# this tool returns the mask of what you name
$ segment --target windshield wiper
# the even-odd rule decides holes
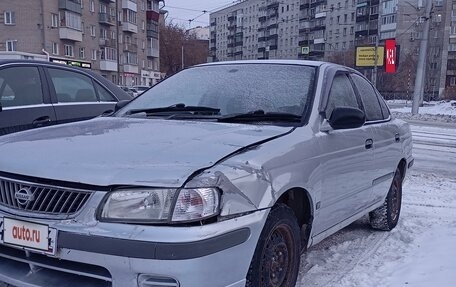
[[[220,109],[216,108],[209,107],[203,106],[187,106],[183,103],[179,103],[167,107],[151,108],[137,109],[133,109],[126,112],[126,115],[131,115],[140,113],[153,114],[158,114],[162,113],[165,115],[169,115],[177,112],[202,113],[216,114],[220,112]]]
[[[218,121],[223,122],[240,122],[269,121],[269,122],[273,121],[278,122],[276,121],[285,122],[301,122],[302,117],[299,115],[289,113],[275,112],[264,112],[264,110],[257,110],[246,113],[226,115],[218,118]]]

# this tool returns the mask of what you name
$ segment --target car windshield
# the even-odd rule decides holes
[[[142,111],[163,112],[165,107],[174,109],[168,112],[177,111],[182,112],[183,106],[187,112],[196,106],[200,112],[202,107],[217,109],[217,116],[221,117],[231,115],[253,113],[260,111],[262,115],[276,113],[301,116],[305,113],[312,94],[316,68],[302,65],[278,64],[223,64],[194,67],[183,71],[167,79],[146,92],[121,110],[117,115],[121,116]]]

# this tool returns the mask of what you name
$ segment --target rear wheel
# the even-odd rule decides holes
[[[390,231],[396,226],[399,219],[401,207],[402,195],[402,182],[403,180],[400,169],[397,169],[394,176],[392,183],[387,196],[383,205],[380,207],[369,213],[370,223],[373,228],[381,230]]]
[[[272,208],[259,239],[249,270],[247,277],[247,287],[294,287],[296,283],[299,268],[301,247],[300,246],[300,229],[296,218],[292,210],[287,206],[283,204],[279,204]]]

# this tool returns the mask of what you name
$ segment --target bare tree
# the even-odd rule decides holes
[[[207,62],[209,41],[199,40],[197,39],[195,34],[189,34],[184,27],[173,23],[168,23],[160,26],[160,70],[168,76],[174,74],[182,69],[182,64],[185,67]]]
[[[329,54],[326,59],[329,63],[330,62],[350,67],[354,68],[355,64],[355,51],[351,49],[352,50],[338,51],[334,51]]]

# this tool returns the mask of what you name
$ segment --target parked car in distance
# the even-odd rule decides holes
[[[210,63],[186,69],[161,82],[117,111],[114,115],[83,122],[45,128],[38,133],[31,131],[0,137],[0,224],[2,228],[0,281],[22,286],[66,286],[76,279],[80,286],[144,287],[152,286],[245,287],[295,287],[302,252],[368,213],[373,229],[392,230],[400,218],[403,179],[413,163],[411,134],[408,124],[392,117],[382,97],[365,77],[353,69],[329,63],[310,61],[267,60]]]
[[[135,95],[134,92],[130,87],[126,86],[117,86],[132,97],[136,96]]]
[[[117,102],[121,100],[130,100],[131,97],[105,78],[89,70],[41,61],[9,60],[0,60],[0,135],[34,128],[87,119],[113,112]]]
[[[132,87],[135,91],[136,89],[137,95],[138,96],[140,95],[149,89],[150,88],[152,87],[148,86],[145,86],[137,85]]]

